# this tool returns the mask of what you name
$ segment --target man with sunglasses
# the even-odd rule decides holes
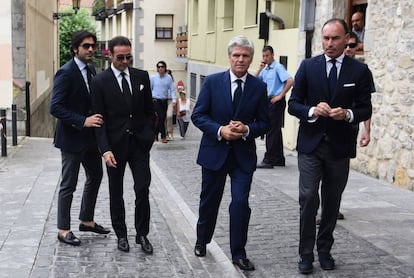
[[[358,35],[353,32],[349,32],[349,38],[346,45],[345,46],[345,53],[348,57],[355,58],[357,49],[360,42],[358,36]],[[360,147],[367,147],[370,142],[370,141],[371,119],[371,118],[365,121],[364,122],[364,130],[361,135],[359,143]],[[372,82],[371,86],[371,91],[374,92],[376,91],[371,71],[370,73]]]
[[[85,30],[81,30],[73,34],[70,50],[73,58],[60,68],[55,75],[54,84],[50,107],[50,113],[57,118],[54,145],[61,150],[62,164],[61,180],[58,199],[57,226],[59,230],[58,235],[59,241],[71,245],[80,245],[82,241],[73,234],[70,225],[70,211],[73,197],[73,193],[76,189],[80,165],[82,164],[86,174],[86,181],[84,187],[79,217],[81,222],[79,226],[79,231],[89,231],[101,234],[108,234],[109,230],[94,222],[94,211],[97,197],[103,174],[102,165],[102,159],[99,153],[95,139],[93,129],[103,124],[102,114],[91,114],[90,87],[90,81],[95,72],[94,68],[90,64],[93,58],[96,41],[96,35]]]
[[[96,76],[92,84],[92,105],[95,112],[103,115],[104,124],[96,130],[97,142],[106,164],[109,181],[110,209],[112,225],[118,239],[118,250],[129,253],[129,245],[127,237],[127,228],[125,220],[125,209],[123,195],[123,180],[127,163],[129,164],[134,182],[135,202],[135,217],[136,243],[141,245],[142,250],[147,254],[153,254],[153,248],[147,237],[149,230],[150,213],[149,194],[149,188],[151,180],[149,157],[154,138],[155,112],[152,99],[149,76],[147,72],[130,66],[132,60],[130,39],[119,35],[109,41],[109,57],[112,63],[110,67]]]
[[[154,105],[158,118],[157,131],[156,129],[155,140],[159,139],[158,138],[158,133],[162,134],[161,135],[161,143],[167,143],[165,122],[168,106],[168,99],[169,93],[172,100],[173,106],[175,106],[176,100],[176,94],[175,89],[174,82],[172,78],[167,72],[167,66],[164,61],[160,61],[156,64],[157,68],[157,74],[151,76],[151,86],[152,94]]]

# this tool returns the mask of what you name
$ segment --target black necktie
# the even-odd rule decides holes
[[[236,111],[240,101],[242,93],[242,82],[244,82],[240,79],[238,79],[236,80],[237,84],[237,87],[234,93],[233,100],[233,109],[234,113]]]
[[[332,67],[329,73],[328,79],[329,85],[329,91],[331,95],[334,93],[337,81],[337,75],[336,60],[334,59],[330,59],[332,60],[328,61],[332,63]]]
[[[121,72],[122,80],[122,89],[125,100],[126,101],[129,108],[131,109],[132,105],[132,97],[130,88],[128,83],[125,77],[125,72]]]

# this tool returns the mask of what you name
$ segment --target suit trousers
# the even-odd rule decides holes
[[[134,183],[135,203],[135,224],[136,234],[140,236],[146,236],[149,232],[150,211],[149,196],[149,189],[151,178],[149,163],[149,151],[145,151],[139,147],[134,136],[133,135],[129,135],[128,145],[124,148],[128,148],[128,157],[123,160],[118,160],[115,152],[114,155],[117,160],[117,167],[113,168],[107,167],[107,171],[109,180],[110,208],[111,219],[113,228],[118,238],[127,237],[127,228],[125,220],[125,208],[123,196],[123,182],[127,162],[131,170]]]
[[[338,212],[340,207],[341,197],[347,183],[349,171],[349,158],[338,158],[334,157],[330,148],[329,143],[323,140],[313,152],[308,154],[298,153],[299,183],[300,224],[300,231],[299,254],[302,256],[309,256],[313,258],[313,251],[315,243],[316,225],[316,217],[319,206],[319,186],[321,183],[321,220],[317,236],[316,244],[318,253],[329,253],[334,241],[333,234],[336,224]]]
[[[266,135],[266,151],[264,157],[263,162],[268,163],[274,165],[281,164],[285,164],[284,150],[283,143],[282,132],[282,128],[284,125],[284,117],[286,105],[286,101],[284,97],[283,99],[273,104],[269,100],[269,112],[270,128]]]
[[[154,108],[157,114],[158,120],[158,125],[156,130],[156,134],[157,138],[159,132],[161,134],[161,138],[166,138],[166,126],[165,126],[167,110],[168,108],[168,103],[167,99],[153,99],[154,104]]]
[[[62,167],[61,180],[58,199],[58,208],[57,227],[61,230],[70,230],[70,221],[71,223],[70,211],[74,193],[76,189],[80,167],[81,163],[85,171],[86,179],[83,192],[79,217],[80,221],[93,221],[96,201],[103,174],[102,163],[102,159],[97,147],[92,147],[82,152],[73,152],[61,151],[62,163]]]
[[[248,200],[252,181],[253,173],[243,172],[238,166],[234,156],[232,149],[225,163],[221,169],[217,171],[210,170],[202,167],[202,188],[200,197],[199,214],[199,218],[197,224],[197,242],[204,244],[210,243],[215,229],[219,207],[221,202],[227,175],[229,175],[231,180],[231,195],[232,199],[229,207],[230,219],[230,247],[233,260],[234,259],[246,258],[245,246],[247,241],[248,228],[251,212]]]

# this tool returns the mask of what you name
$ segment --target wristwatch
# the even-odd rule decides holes
[[[349,109],[346,109],[346,112],[344,120],[348,122],[350,121],[351,117],[351,113]]]

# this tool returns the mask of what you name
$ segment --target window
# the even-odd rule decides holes
[[[192,30],[191,31],[193,34],[198,32],[198,25],[199,15],[198,11],[199,7],[198,0],[194,0],[193,3],[193,10],[192,27],[191,25]]]
[[[207,31],[215,31],[216,17],[215,9],[215,5],[216,1],[214,0],[209,0],[208,3],[208,12]]]
[[[158,15],[160,14],[156,15],[156,22],[155,26],[156,26],[155,34],[155,38],[160,40],[164,39],[168,39],[169,40],[173,39],[173,15]]]
[[[245,25],[249,26],[258,24],[257,23],[258,7],[258,0],[255,0],[251,1],[246,1],[246,10],[245,21]]]
[[[197,74],[195,73],[191,73],[190,76],[190,91],[191,89],[190,95],[191,99],[195,100],[197,99],[196,88],[196,82]]]
[[[234,10],[234,0],[225,0],[224,5],[224,21],[223,26],[224,24],[224,29],[229,29],[233,28]]]

